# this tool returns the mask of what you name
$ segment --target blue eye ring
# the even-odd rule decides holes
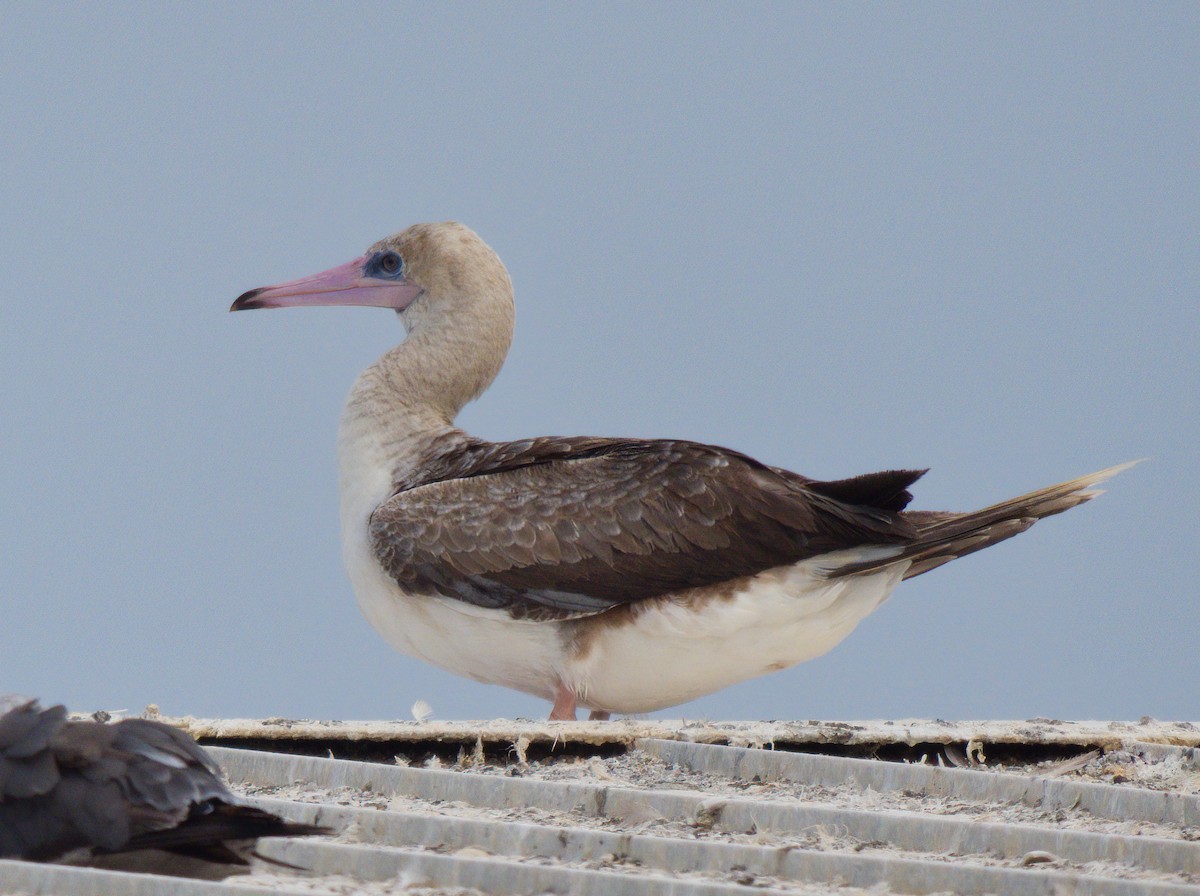
[[[370,258],[365,266],[364,272],[367,276],[378,279],[400,279],[404,272],[404,263],[402,257],[395,251],[378,252]]]

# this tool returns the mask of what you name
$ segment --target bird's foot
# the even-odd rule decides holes
[[[556,688],[554,704],[549,717],[550,721],[576,721],[577,698],[575,693],[564,684],[560,683]],[[608,721],[611,717],[610,712],[603,710],[592,710],[588,717],[588,721]]]
[[[556,689],[555,700],[549,717],[550,721],[576,721],[576,695],[564,684],[560,683]]]

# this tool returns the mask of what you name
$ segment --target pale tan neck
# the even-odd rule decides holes
[[[465,307],[444,310],[440,315],[406,320],[410,327],[409,336],[362,373],[352,389],[343,414],[341,438],[366,439],[401,467],[415,461],[432,443],[459,432],[453,422],[464,404],[480,395],[498,374],[512,337],[512,314],[488,315],[464,302]]]
[[[441,409],[421,401],[406,365],[391,358],[399,349],[394,349],[381,360],[364,371],[355,382],[343,411],[338,436],[339,489],[341,496],[343,527],[346,532],[354,532],[380,502],[393,493],[395,483],[409,478],[423,467],[441,442],[465,437]]]

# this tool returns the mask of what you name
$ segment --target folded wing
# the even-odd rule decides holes
[[[837,550],[865,545],[902,545],[913,541],[916,531],[899,513],[909,498],[907,488],[922,472],[894,471],[833,483],[814,482],[725,449],[690,442],[547,438],[499,444],[471,441],[432,461],[418,482],[399,482],[397,493],[374,512],[369,529],[377,558],[393,579],[407,591],[460,600],[476,606],[503,609],[518,618],[555,619],[599,613],[619,605],[748,576]]]

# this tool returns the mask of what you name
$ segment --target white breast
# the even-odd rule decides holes
[[[371,625],[396,649],[451,672],[483,682],[503,685],[552,700],[565,658],[564,643],[555,624],[515,621],[504,611],[483,609],[443,597],[405,593],[377,562],[368,531],[370,516],[378,505],[391,496],[397,460],[396,444],[386,444],[378,429],[346,415],[339,432],[338,452],[343,558],[360,609]]]

